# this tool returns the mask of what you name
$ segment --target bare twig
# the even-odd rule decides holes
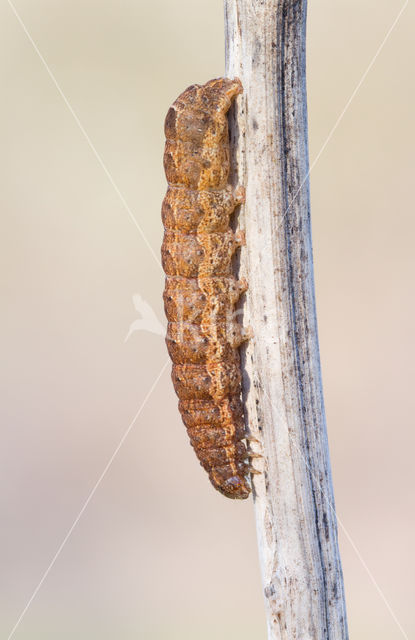
[[[231,116],[231,140],[233,151],[234,181],[246,187],[246,203],[240,215],[240,225],[246,229],[247,246],[242,253],[241,272],[249,281],[244,323],[252,326],[254,334],[244,353],[244,392],[248,428],[261,443],[251,445],[265,456],[255,464],[263,473],[253,478],[260,555],[270,640],[345,640],[348,636],[342,573],[337,540],[337,531],[323,401],[315,308],[309,203],[305,52],[306,0],[224,0],[226,31],[226,76],[241,78],[244,89]]]

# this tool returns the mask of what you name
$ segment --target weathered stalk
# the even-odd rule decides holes
[[[247,246],[241,252],[240,275],[247,277],[249,285],[244,312],[244,324],[253,327],[254,337],[243,352],[244,396],[248,428],[262,443],[256,447],[265,457],[255,463],[263,473],[253,478],[259,548],[270,640],[345,640],[348,636],[342,572],[337,539],[337,531],[322,390],[315,305],[310,220],[305,62],[306,0],[224,0],[226,31],[226,76],[241,78],[244,89],[231,116],[231,144],[233,151],[233,181],[246,187],[246,202],[239,217],[239,225],[246,230]]]

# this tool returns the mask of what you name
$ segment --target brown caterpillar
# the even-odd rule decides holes
[[[244,189],[234,191],[228,183],[230,160],[227,112],[233,100],[242,90],[241,81],[219,78],[202,85],[192,85],[180,95],[169,110],[165,120],[166,143],[164,157],[164,167],[169,187],[162,206],[162,217],[165,231],[162,249],[162,262],[166,276],[164,302],[168,325],[166,340],[168,351],[173,362],[172,377],[175,390],[179,398],[179,408],[193,447],[201,464],[205,468],[214,487],[227,497],[245,499],[251,491],[247,476],[249,468],[241,399],[241,374],[238,347],[249,335],[235,320],[234,307],[239,297],[248,288],[245,280],[237,280],[232,274],[231,256],[244,242],[244,232],[234,233],[228,223],[234,209],[244,201]]]

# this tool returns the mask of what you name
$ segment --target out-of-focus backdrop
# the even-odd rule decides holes
[[[0,6],[2,100],[0,104],[1,156],[1,440],[1,637],[19,640],[56,639],[242,640],[266,638],[252,504],[227,501],[212,489],[188,444],[167,369],[153,385],[168,357],[161,334],[163,274],[157,262],[162,235],[160,204],[166,188],[162,166],[164,116],[171,102],[187,85],[224,74],[223,8],[220,0],[126,0],[13,0],[27,33],[6,0]],[[414,367],[413,135],[414,89],[412,68],[415,9],[408,4],[374,62],[374,57],[403,5],[403,0],[312,0],[308,11],[308,89],[311,162],[317,157],[340,114],[347,109],[310,174],[317,301],[324,386],[351,638],[397,640],[414,635],[413,599]],[[371,61],[371,67],[352,101],[348,102]],[[44,576],[43,581],[19,623],[15,625]],[[139,415],[116,453],[117,447],[139,410]],[[140,325],[142,313],[151,321]]]

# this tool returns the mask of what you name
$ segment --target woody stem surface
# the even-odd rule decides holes
[[[240,78],[244,89],[230,115],[233,183],[246,187],[246,200],[239,217],[239,226],[246,230],[247,245],[241,252],[240,275],[247,278],[249,286],[244,307],[244,324],[252,327],[254,336],[243,351],[243,390],[247,427],[260,443],[251,445],[265,457],[254,464],[263,473],[253,476],[254,498],[269,640],[346,640],[348,636],[342,572],[337,539],[337,529],[322,390],[314,289],[310,218],[308,146],[305,68],[306,1],[299,0],[225,0],[226,76]]]

